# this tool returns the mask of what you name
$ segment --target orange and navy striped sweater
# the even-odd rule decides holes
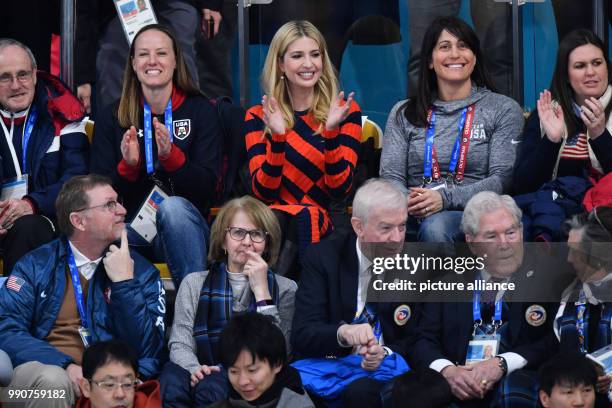
[[[358,159],[361,137],[361,112],[357,103],[353,102],[346,120],[336,129],[315,134],[320,125],[310,112],[296,112],[294,129],[287,129],[285,134],[264,134],[262,105],[255,105],[246,112],[246,145],[249,161],[249,168],[252,179],[252,188],[256,196],[273,207],[294,215],[305,211],[309,212],[311,228],[311,242],[318,242],[328,231],[330,224],[327,212],[332,198],[342,199],[348,194],[352,186],[354,171]]]

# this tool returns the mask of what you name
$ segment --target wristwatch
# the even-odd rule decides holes
[[[498,356],[495,357],[498,359],[498,366],[502,371],[504,376],[505,375],[508,373],[508,367],[506,359],[503,357],[498,355]]]

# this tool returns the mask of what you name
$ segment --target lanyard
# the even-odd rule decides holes
[[[584,290],[580,290],[579,299],[576,303],[576,327],[578,334],[579,348],[581,353],[587,353],[587,342],[585,329],[584,324],[584,320],[586,312],[586,298]]]
[[[12,141],[14,128],[14,119],[11,120],[11,125],[10,132],[5,126],[4,122],[0,117],[0,124],[3,128],[8,147],[10,151],[15,170],[16,176],[19,178],[26,169],[26,163],[28,144],[30,138],[37,118],[37,111],[35,106],[33,106],[28,113],[28,118],[24,127],[22,137],[22,168],[19,167],[19,161]]]
[[[474,292],[473,305],[473,317],[475,324],[482,325],[481,307],[480,296],[480,291]],[[495,307],[494,311],[493,322],[502,322],[502,314],[503,302],[501,299],[495,301]]]
[[[455,179],[458,184],[463,180],[467,159],[467,155],[469,148],[471,132],[473,121],[475,105],[473,104],[468,107],[463,109],[458,124],[458,134],[453,147],[449,164],[448,176]],[[435,148],[433,147],[435,131],[435,125],[436,119],[435,108],[430,108],[428,112],[428,127],[426,131],[424,161],[424,178],[425,184],[429,183],[440,178],[441,173]]]
[[[79,272],[76,266],[73,253],[70,247],[70,243],[67,243],[68,264],[74,289],[75,296],[77,307],[81,320],[81,324],[83,328],[88,329],[89,326],[85,309],[84,304],[83,296],[83,292],[79,277]]]
[[[147,173],[150,174],[154,172],[152,138],[153,140],[152,131],[152,124],[151,111],[149,105],[144,101],[144,111],[145,153]],[[165,109],[164,118],[165,125],[169,132],[171,143],[173,139],[172,122],[172,104],[171,97]]]

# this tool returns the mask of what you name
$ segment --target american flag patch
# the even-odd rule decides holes
[[[580,160],[588,160],[589,158],[588,144],[587,137],[585,133],[580,133],[580,134],[567,138],[565,145],[561,154],[561,159]]]
[[[19,292],[21,288],[25,283],[25,280],[16,276],[12,275],[8,278],[8,279],[6,283],[6,287],[16,292]]]

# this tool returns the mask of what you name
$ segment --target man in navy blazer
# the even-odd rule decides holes
[[[482,311],[481,334],[487,334],[487,324],[495,315],[493,298],[502,304],[501,320],[503,324],[497,331],[501,336],[500,346],[496,356],[467,366],[468,344],[476,331],[475,308],[477,296],[469,295],[470,302],[426,303],[422,308],[415,342],[409,353],[413,364],[417,367],[428,367],[439,372],[446,378],[456,399],[466,401],[460,406],[486,406],[493,399],[506,403],[514,396],[503,394],[518,388],[529,388],[530,375],[519,369],[535,369],[555,352],[557,343],[552,335],[552,328],[557,304],[549,301],[557,296],[551,292],[546,297],[549,302],[522,302],[516,297],[532,289],[546,287],[555,291],[562,287],[549,281],[544,284],[541,276],[544,268],[551,270],[550,259],[546,257],[532,257],[524,253],[521,211],[510,196],[501,196],[493,192],[481,192],[470,199],[464,210],[462,225],[468,244],[475,255],[482,255],[486,250],[485,268],[469,278],[515,283],[515,291],[495,292],[488,303],[484,303],[484,291],[482,301],[478,302]],[[516,371],[515,375],[508,377],[502,392],[492,392],[505,376]],[[538,398],[526,390],[524,396]],[[535,301],[533,292],[528,298]]]
[[[391,183],[381,179],[368,180],[357,192],[353,202],[353,215],[351,221],[354,233],[334,233],[330,238],[312,246],[305,256],[301,278],[296,297],[292,336],[293,351],[299,357],[332,358],[345,356],[355,352],[362,355],[362,369],[376,371],[386,356],[397,353],[405,357],[407,344],[410,340],[414,320],[413,311],[408,304],[367,303],[366,298],[372,275],[371,260],[376,256],[392,256],[400,252],[403,247],[407,217],[406,195]],[[380,392],[384,383],[367,378],[354,381],[343,392],[342,406],[359,407],[380,407]],[[366,309],[377,316],[379,324],[373,324],[358,318],[364,314]]]

